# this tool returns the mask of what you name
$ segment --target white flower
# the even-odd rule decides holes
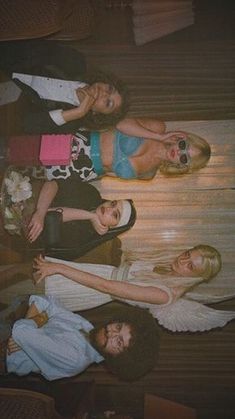
[[[20,173],[13,171],[9,174],[9,177],[5,179],[5,183],[7,190],[8,193],[11,197],[12,202],[16,203],[22,201],[29,199],[32,195],[32,187],[30,183],[30,180],[28,176],[22,176]]]
[[[5,210],[5,217],[9,219],[12,219],[13,218],[13,214],[12,213],[8,207],[6,207]]]
[[[12,235],[16,234],[21,235],[21,230],[20,226],[13,224],[5,224],[4,227],[8,232],[8,233]]]
[[[15,230],[18,228],[13,224],[6,224],[4,227],[8,230]]]

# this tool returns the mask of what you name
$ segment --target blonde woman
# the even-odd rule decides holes
[[[117,126],[118,129],[112,129],[102,132],[87,132],[83,131],[77,132],[73,138],[72,155],[71,161],[69,166],[52,166],[46,170],[48,180],[56,178],[65,178],[74,175],[82,180],[90,181],[103,176],[111,176],[128,180],[132,179],[149,180],[153,178],[158,171],[166,175],[181,175],[195,171],[205,167],[209,160],[211,153],[210,147],[206,140],[192,133],[182,132],[165,132],[165,123],[149,118],[142,118],[130,119],[123,119]]]
[[[157,255],[152,254],[142,255],[140,259],[138,253],[133,254],[127,253],[125,262],[118,268],[105,265],[81,264],[53,259],[44,260],[41,256],[35,259],[35,267],[37,271],[35,275],[35,282],[42,283],[45,278],[45,293],[56,296],[66,307],[74,311],[92,308],[117,299],[149,309],[155,318],[165,327],[173,331],[202,331],[224,326],[227,322],[235,318],[235,312],[214,310],[198,302],[192,300],[194,287],[215,277],[221,268],[221,258],[219,252],[213,247],[206,245],[199,245],[178,255],[161,254]]]

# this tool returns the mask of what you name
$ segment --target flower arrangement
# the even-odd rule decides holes
[[[25,200],[30,198],[32,195],[32,187],[30,183],[30,180],[28,176],[24,176],[20,173],[13,170],[13,171],[10,172],[9,177],[5,177],[5,184],[8,195],[10,196],[13,203],[18,203]]]
[[[32,199],[32,186],[30,182],[30,178],[17,171],[13,169],[8,169],[3,182],[2,193],[2,197],[3,201],[2,205],[3,209],[4,227],[10,234],[16,234],[21,235],[22,230],[25,226],[25,221],[23,216],[23,212],[25,207],[25,201]]]

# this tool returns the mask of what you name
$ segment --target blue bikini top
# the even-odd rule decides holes
[[[115,130],[115,136],[113,157],[112,170],[118,177],[126,179],[130,179],[138,177],[136,173],[129,160],[129,159],[138,149],[143,143],[144,139],[138,137],[128,136],[124,134],[117,130]],[[91,157],[95,170],[98,175],[101,175],[105,173],[102,163],[100,153],[100,134],[94,131],[91,136]]]

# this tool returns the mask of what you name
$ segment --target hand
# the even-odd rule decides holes
[[[44,219],[45,217],[37,210],[36,210],[31,219],[28,226],[28,231],[27,238],[31,243],[35,241],[41,233],[43,229],[44,225]]]
[[[9,355],[22,349],[21,348],[15,341],[14,341],[12,337],[10,337],[8,341],[7,347],[7,351],[8,355]]]
[[[82,99],[78,108],[77,107],[78,118],[80,118],[86,115],[91,109],[98,97],[99,91],[98,87],[95,85],[91,85],[93,86],[86,86],[83,88],[79,88],[78,90],[80,94],[80,98],[82,95]]]
[[[45,259],[41,256],[43,255],[40,255],[34,259],[33,268],[37,270],[36,271],[33,275],[33,282],[36,284],[40,283],[40,282],[48,276],[53,275],[56,273],[60,273],[60,268],[61,264],[50,262],[45,261]]]
[[[48,321],[49,319],[47,314],[44,310],[43,312],[39,313],[33,317],[31,319],[36,323],[38,328],[40,328],[44,326]]]
[[[96,213],[92,213],[92,216],[90,220],[95,230],[99,235],[103,235],[107,233],[108,231],[108,227],[103,225],[100,221]]]
[[[187,134],[181,131],[171,131],[160,135],[162,141],[166,141],[174,140],[172,141],[179,140],[186,140],[187,138]]]

